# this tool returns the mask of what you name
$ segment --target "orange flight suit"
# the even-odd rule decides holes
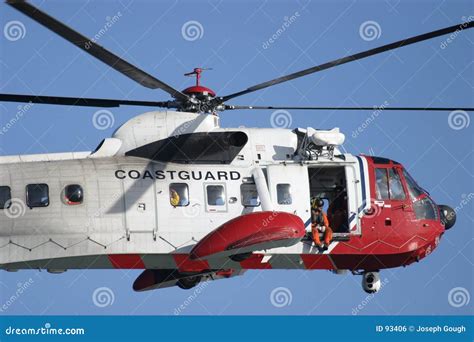
[[[318,225],[326,227],[326,228],[323,235],[324,241],[327,247],[329,245],[331,241],[333,236],[333,232],[331,228],[329,226],[329,222],[325,213],[321,212],[320,214],[314,214],[314,217],[312,217],[312,234],[314,243],[318,246],[321,246],[321,241],[319,236],[319,232],[317,228]]]

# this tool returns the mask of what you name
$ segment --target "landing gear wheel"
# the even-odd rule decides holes
[[[177,281],[176,285],[182,289],[190,289],[196,286],[201,280],[201,276],[189,276],[191,277],[182,278]]]
[[[364,291],[370,294],[375,293],[379,291],[381,287],[381,283],[380,279],[379,272],[373,271],[375,272],[364,272],[362,276],[362,287]]]

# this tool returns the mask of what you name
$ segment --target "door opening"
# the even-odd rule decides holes
[[[325,203],[323,209],[327,214],[329,225],[332,229],[335,236],[347,235],[350,232],[348,218],[348,201],[346,184],[346,173],[344,167],[320,167],[308,167],[310,194],[310,198],[321,198]]]

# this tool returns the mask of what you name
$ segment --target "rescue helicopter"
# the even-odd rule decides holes
[[[164,109],[140,114],[122,125],[112,136],[103,140],[94,151],[28,155],[0,156],[0,268],[9,271],[25,269],[45,269],[53,274],[72,269],[144,269],[132,286],[135,291],[142,291],[177,286],[188,290],[203,281],[223,279],[241,275],[247,270],[295,269],[304,270],[329,270],[339,274],[348,271],[362,276],[362,288],[372,294],[381,288],[379,270],[410,265],[428,256],[438,245],[443,234],[455,224],[456,216],[452,207],[436,204],[430,194],[417,183],[400,163],[388,158],[344,153],[340,150],[346,136],[339,129],[225,128],[220,126],[218,112],[233,110],[373,110],[373,107],[312,107],[236,106],[227,102],[240,96],[375,55],[474,27],[471,21],[415,36],[331,61],[251,86],[246,89],[222,96],[201,84],[202,68],[196,68],[189,75],[197,77],[195,85],[180,91],[124,60],[26,1],[8,0],[7,4],[144,87],[165,91],[173,98],[165,101],[142,101],[11,94],[0,94],[0,102],[99,107],[150,106]],[[328,245],[321,249],[313,243],[311,214],[311,198],[324,202],[333,235]],[[419,107],[388,107],[383,110],[472,111],[472,108]]]

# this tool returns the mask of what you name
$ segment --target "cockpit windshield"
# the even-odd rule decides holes
[[[416,200],[421,195],[426,193],[416,182],[411,176],[404,168],[403,170],[403,174],[407,185],[408,191],[412,200]]]
[[[426,191],[420,187],[407,171],[403,168],[403,174],[406,181],[407,188],[413,203],[413,207],[415,214],[417,220],[438,220],[438,210],[435,203],[431,199]]]

